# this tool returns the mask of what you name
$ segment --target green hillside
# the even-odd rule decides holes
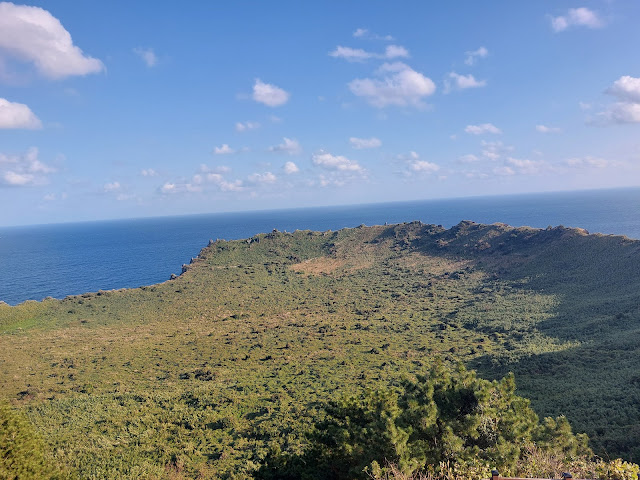
[[[543,230],[463,222],[450,229],[415,222],[390,226],[361,227],[333,232],[272,232],[244,240],[211,242],[176,279],[152,286],[25,303],[13,308],[0,303],[0,396],[24,412],[47,444],[47,454],[76,478],[243,478],[256,472],[271,451],[303,453],[308,432],[324,414],[324,403],[370,388],[395,385],[402,377],[422,374],[438,359],[449,365],[460,361],[489,380],[514,372],[519,395],[527,397],[540,417],[566,415],[575,432],[588,433],[594,451],[605,458],[620,456],[638,462],[640,450],[640,242],[617,236],[588,235],[585,231],[560,227]]]

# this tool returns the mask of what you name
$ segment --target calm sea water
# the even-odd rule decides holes
[[[171,273],[180,273],[182,263],[188,263],[210,239],[238,239],[273,230],[292,231],[296,229],[335,230],[346,227],[406,222],[415,220],[450,227],[464,220],[486,223],[502,222],[517,226],[547,227],[560,225],[585,228],[592,233],[619,234],[640,239],[640,188],[628,189],[422,201],[351,206],[185,216],[81,223],[0,228],[0,300],[14,305],[29,299],[40,300],[47,296],[60,297],[92,291],[149,285],[167,280]]]

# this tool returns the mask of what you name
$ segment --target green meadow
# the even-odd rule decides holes
[[[640,241],[564,228],[533,229],[463,222],[451,229],[417,223],[326,231],[271,232],[243,240],[210,242],[176,279],[143,288],[100,292],[11,306],[0,304],[0,397],[40,444],[45,464],[59,466],[54,476],[83,479],[242,478],[276,475],[280,464],[295,479],[295,464],[316,448],[318,436],[328,422],[352,433],[339,419],[372,405],[377,391],[388,393],[384,402],[418,408],[407,392],[434,371],[476,370],[478,379],[459,374],[468,389],[486,392],[501,391],[529,399],[537,418],[529,421],[527,433],[545,449],[542,438],[560,425],[537,427],[551,416],[566,429],[564,452],[587,460],[620,458],[638,463],[640,450]],[[489,476],[493,456],[477,466],[478,478]],[[503,383],[479,381],[509,378],[512,371],[515,391]],[[398,424],[410,429],[407,417],[396,413]],[[397,461],[409,470],[412,462],[399,454]],[[390,471],[368,471],[379,479]],[[525,411],[530,403],[513,400]],[[513,474],[524,472],[511,464]]]

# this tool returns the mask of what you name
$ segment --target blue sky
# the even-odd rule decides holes
[[[0,6],[0,225],[11,225],[276,208],[631,186],[640,186],[640,1],[603,1],[388,2],[376,1],[291,2],[85,2],[55,0]]]

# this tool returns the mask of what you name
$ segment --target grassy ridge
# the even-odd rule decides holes
[[[362,227],[334,232],[274,232],[239,241],[211,243],[176,280],[138,289],[102,292],[10,307],[0,304],[0,386],[3,396],[22,408],[51,445],[51,455],[81,478],[192,478],[200,475],[244,478],[257,468],[269,449],[297,450],[304,441],[303,433],[322,414],[313,403],[393,380],[405,372],[418,373],[438,357],[448,361],[461,360],[491,378],[513,369],[521,393],[541,415],[567,415],[575,430],[588,432],[597,451],[638,459],[640,392],[638,348],[640,317],[640,242],[619,237],[592,235],[573,229],[539,230],[464,222],[449,230],[416,222],[394,226]]]

